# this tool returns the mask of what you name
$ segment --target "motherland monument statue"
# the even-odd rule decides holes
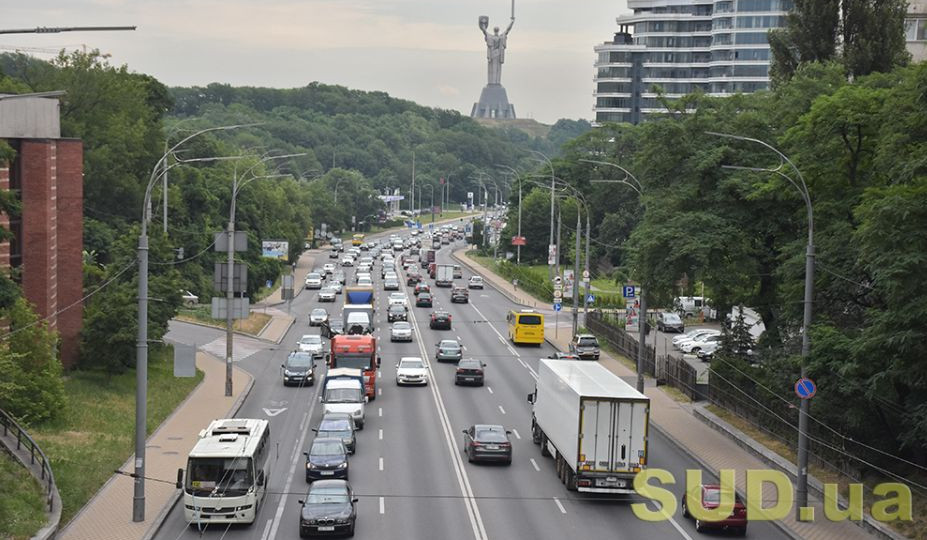
[[[477,118],[516,119],[514,107],[508,100],[506,91],[501,82],[502,65],[505,60],[505,50],[507,46],[507,37],[515,22],[514,11],[514,0],[512,0],[510,23],[504,32],[500,34],[500,27],[495,27],[492,34],[488,32],[489,22],[489,16],[479,16],[479,27],[484,35],[487,48],[487,85],[483,88],[479,101],[472,106],[471,117]]]

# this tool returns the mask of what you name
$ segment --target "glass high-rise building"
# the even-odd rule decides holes
[[[699,90],[711,95],[722,96],[766,89],[769,85],[770,50],[767,39],[768,30],[786,25],[785,16],[792,7],[792,0],[628,0],[628,6],[634,14],[617,17],[619,30],[612,41],[596,46],[595,105],[595,123],[622,122],[639,123],[651,115],[665,112],[656,87],[660,87],[664,97],[675,98]]]

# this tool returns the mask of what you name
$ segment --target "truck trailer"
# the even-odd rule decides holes
[[[528,402],[532,404],[532,440],[541,446],[541,455],[553,457],[558,475],[568,490],[595,493],[629,494],[634,492],[633,483],[635,476],[647,466],[649,419],[649,398],[598,363],[570,360],[540,359],[535,392],[528,395]]]
[[[436,266],[435,285],[438,287],[452,287],[454,278],[453,275],[453,265],[440,264]]]

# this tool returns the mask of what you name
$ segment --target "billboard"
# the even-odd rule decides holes
[[[284,261],[288,261],[288,254],[289,248],[288,241],[270,240],[264,240],[262,243],[262,257],[268,258],[272,258]]]

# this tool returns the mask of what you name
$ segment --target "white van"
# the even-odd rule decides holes
[[[367,401],[362,382],[352,378],[326,378],[322,395],[319,399],[323,405],[323,414],[332,413],[343,413],[351,415],[358,429],[363,429],[365,418],[365,406]]]
[[[688,297],[676,297],[674,300],[674,310],[682,317],[693,317],[702,314],[707,318],[716,318],[716,314],[714,310],[710,308],[711,299],[699,296],[690,296]]]

